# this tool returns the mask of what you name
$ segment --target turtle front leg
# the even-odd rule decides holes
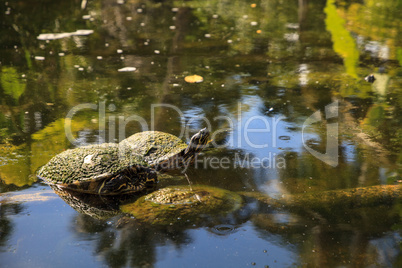
[[[157,175],[156,171],[150,168],[145,167],[141,166],[131,166],[117,175],[105,181],[99,188],[98,193],[104,195],[113,195],[138,192],[144,190],[147,186],[151,186],[157,182]]]

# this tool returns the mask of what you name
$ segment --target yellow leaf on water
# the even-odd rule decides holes
[[[203,77],[202,77],[198,75],[189,75],[191,76],[187,76],[183,79],[188,83],[198,83],[203,82]]]

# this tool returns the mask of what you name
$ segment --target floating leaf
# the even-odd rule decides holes
[[[192,76],[187,76],[183,79],[188,83],[198,83],[203,82],[203,77],[202,77],[198,75],[190,75]]]
[[[136,70],[136,68],[134,67],[125,67],[117,70],[119,71],[117,72],[132,72]]]

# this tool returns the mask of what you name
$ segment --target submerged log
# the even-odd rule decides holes
[[[335,190],[289,195],[284,195],[280,198],[276,199],[257,192],[242,192],[241,194],[245,196],[254,198],[275,208],[311,210],[319,210],[348,209],[352,208],[373,206],[393,203],[396,199],[402,197],[402,187],[399,185],[377,185],[379,186],[361,187],[349,189]]]

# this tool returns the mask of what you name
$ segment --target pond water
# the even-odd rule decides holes
[[[351,206],[348,199],[335,206],[316,200],[316,206],[299,209],[277,208],[251,197],[250,193],[275,199],[312,193],[400,183],[402,170],[402,66],[401,0],[353,1],[282,1],[272,0],[250,1],[141,1],[109,0],[23,1],[0,1],[1,32],[0,45],[0,267],[296,267],[386,267],[402,265],[401,201],[380,202],[366,206]],[[120,200],[106,201],[95,195],[99,206],[58,193],[35,176],[38,169],[56,155],[67,149],[105,142],[118,142],[135,133],[147,130],[157,130],[175,134],[188,143],[191,135],[206,126],[211,132],[211,141],[194,164],[183,173],[162,175],[157,189],[173,185],[207,185],[243,194],[241,206],[233,211],[202,215],[201,219],[180,221],[181,212],[177,210],[177,220],[161,226],[139,221],[136,217],[119,211]],[[374,75],[375,82],[364,80],[370,73]],[[202,77],[201,81],[190,81],[194,74]]]

